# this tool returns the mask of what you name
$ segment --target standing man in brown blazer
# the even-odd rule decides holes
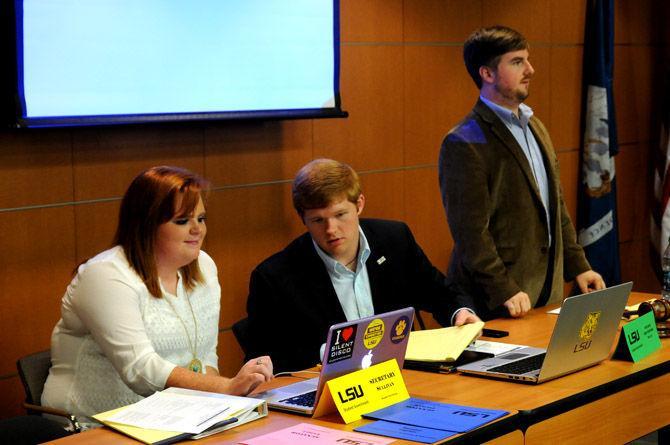
[[[563,281],[575,281],[582,292],[604,288],[605,284],[599,274],[591,270],[581,247],[577,244],[575,231],[563,201],[559,178],[558,162],[547,130],[523,102],[527,97],[534,70],[529,61],[528,42],[519,32],[506,27],[497,26],[476,30],[464,44],[464,59],[467,70],[480,90],[480,97],[471,113],[448,133],[442,144],[439,163],[440,186],[451,232],[455,243],[446,280],[474,298],[478,313],[483,320],[503,316],[521,317],[533,307],[561,301],[563,296]]]

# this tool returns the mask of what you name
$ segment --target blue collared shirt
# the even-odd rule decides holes
[[[327,254],[312,240],[316,251],[323,262],[329,275],[334,288],[347,320],[350,321],[369,316],[374,315],[374,311],[368,274],[366,264],[365,264],[371,253],[368,242],[362,230],[359,225],[359,245],[356,272],[350,270]]]
[[[366,262],[372,252],[363,231],[359,225],[359,253],[356,272],[350,270],[324,252],[312,238],[315,249],[325,266],[343,310],[348,321],[370,316],[374,314],[371,291]],[[474,314],[474,312],[465,306],[456,310],[451,317],[452,326],[456,315],[462,308]],[[322,347],[321,356],[323,351]]]
[[[552,239],[550,227],[549,204],[549,189],[547,173],[543,160],[541,150],[538,143],[529,127],[529,121],[533,114],[532,108],[524,104],[519,104],[519,118],[512,111],[492,102],[485,98],[480,96],[480,98],[502,121],[509,130],[521,148],[527,159],[537,186],[539,190],[544,208],[548,230],[549,244],[551,244]]]
[[[359,225],[359,254],[357,260],[356,273],[350,270],[323,251],[313,239],[312,240],[315,249],[325,266],[348,322],[350,321],[369,316],[374,315],[370,284],[366,263],[371,253],[371,249],[363,231]],[[462,308],[474,314],[471,309],[464,307],[456,310],[451,317],[452,326],[456,315]],[[323,357],[326,344],[321,344],[319,355]]]

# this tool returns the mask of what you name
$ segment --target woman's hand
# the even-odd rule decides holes
[[[247,395],[262,383],[272,380],[273,376],[273,365],[270,356],[260,356],[245,363],[235,377],[230,380],[230,394],[239,395]]]

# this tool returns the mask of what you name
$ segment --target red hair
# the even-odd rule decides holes
[[[167,166],[156,166],[148,169],[139,174],[131,183],[126,192],[121,203],[118,224],[113,244],[122,246],[129,263],[144,282],[151,294],[158,299],[162,297],[154,255],[154,249],[159,226],[174,218],[192,214],[203,193],[207,192],[209,184],[205,179],[185,169]],[[203,279],[197,259],[181,268],[185,287],[190,290]],[[176,209],[177,200],[181,200],[179,209]]]

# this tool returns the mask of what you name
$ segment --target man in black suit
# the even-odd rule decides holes
[[[323,352],[322,346],[331,325],[409,306],[430,312],[441,325],[458,325],[478,321],[471,300],[448,289],[445,284],[444,275],[433,266],[415,240],[408,226],[401,222],[373,219],[359,219],[365,203],[358,176],[350,166],[333,160],[319,159],[306,164],[296,175],[292,191],[294,205],[308,232],[294,240],[283,250],[266,259],[252,272],[247,307],[248,315],[247,356],[271,355],[275,371],[298,370],[313,366],[319,362]]]

